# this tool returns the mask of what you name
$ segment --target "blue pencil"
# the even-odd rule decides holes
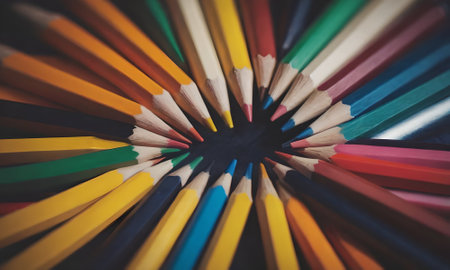
[[[197,157],[195,160],[165,177],[158,182],[158,183],[144,199],[136,207],[119,226],[106,241],[104,248],[100,252],[94,263],[93,269],[110,269],[123,268],[127,262],[131,257],[138,246],[148,235],[157,223],[162,215],[176,196],[178,192],[186,183],[195,168],[201,161],[203,157]]]
[[[343,99],[332,106],[299,135],[294,138],[296,140],[302,139],[357,117],[383,103],[393,98],[402,94],[409,89],[416,87],[432,77],[436,72],[440,70],[442,65],[449,66],[450,52],[450,41],[443,42],[435,38],[430,40],[398,61],[375,79]]]
[[[209,237],[213,230],[218,220],[228,198],[232,177],[234,173],[237,161],[233,160],[227,169],[207,192],[201,200],[191,219],[177,242],[168,258],[166,263],[162,268],[169,269],[193,269],[197,261],[200,257]]]

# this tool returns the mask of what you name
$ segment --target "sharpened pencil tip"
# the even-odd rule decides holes
[[[203,171],[209,173],[211,172],[211,170],[215,163],[215,161],[211,162]]]
[[[264,178],[268,178],[268,175],[265,167],[263,163],[260,163],[260,169],[261,177]]]
[[[203,159],[203,158],[204,157],[200,156],[196,158],[188,165],[190,166],[193,171]]]
[[[173,137],[179,140],[180,141],[186,142],[187,143],[192,144],[192,141],[191,141],[176,131],[172,129],[172,130],[169,131],[169,134]]]
[[[289,154],[283,152],[275,151],[275,155],[276,154],[280,157],[285,160],[288,160],[293,156]]]
[[[248,179],[252,179],[253,165],[253,163],[249,163],[249,164],[246,170],[245,177]]]
[[[183,149],[188,149],[189,147],[190,146],[184,143],[169,139],[168,143],[168,147]]]
[[[233,175],[236,167],[237,161],[236,159],[233,159],[226,170],[225,169],[225,173],[230,173],[228,174]]]
[[[250,104],[244,104],[242,109],[244,112],[246,117],[249,122],[252,122],[252,105]]]
[[[192,127],[189,131],[192,136],[197,140],[201,142],[205,141],[204,140],[195,128]]]
[[[185,153],[177,157],[172,159],[172,161],[173,167],[177,166],[179,163],[187,157],[188,157],[190,153],[188,152],[186,153]]]
[[[289,119],[281,128],[281,131],[284,132],[285,132],[291,129],[295,126],[295,123],[293,119]]]
[[[270,107],[270,106],[273,102],[273,98],[269,95],[264,99],[263,104],[263,110],[265,110]]]
[[[282,144],[282,148],[291,148],[291,141],[287,141],[289,142],[286,142]]]
[[[205,118],[205,123],[213,132],[217,132],[217,129],[211,117],[207,118]]]
[[[166,154],[171,153],[178,152],[181,150],[178,148],[162,148],[161,151],[162,154]]]
[[[306,139],[302,139],[302,140],[292,142],[291,144],[290,142],[290,146],[293,148],[302,148],[309,147],[310,145]]]
[[[270,119],[273,122],[274,121],[283,115],[287,112],[287,108],[283,105],[279,105],[278,107]]]
[[[296,140],[300,140],[310,136],[313,135],[313,131],[312,129],[308,127],[308,128],[303,131],[294,138]]]
[[[222,116],[229,128],[234,128],[233,120],[232,119],[231,113],[228,109],[227,111],[224,111]]]
[[[264,161],[270,165],[272,167],[276,165],[278,163],[276,162],[271,159],[267,157],[266,158],[265,156]]]

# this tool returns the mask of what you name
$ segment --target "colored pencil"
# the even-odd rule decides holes
[[[80,62],[87,67],[119,87],[130,98],[151,110],[156,114],[167,122],[184,132],[196,136],[194,131],[192,125],[177,105],[168,92],[133,65],[90,33],[60,14],[49,12],[36,6],[28,4],[19,3],[13,5],[13,9],[19,14],[29,20],[31,25],[37,28],[39,36],[44,41],[75,60]]]
[[[134,124],[151,131],[169,137],[186,141],[186,139],[166,124],[149,110],[141,105],[71,75],[37,60],[32,57],[0,44],[0,57],[1,61],[0,72],[0,77],[6,82],[15,87],[20,88],[60,104],[76,109],[85,113],[123,122]]]
[[[35,105],[62,110],[70,110],[70,109],[53,102],[49,100],[25,91],[14,88],[4,85],[0,85],[0,100],[4,101],[10,101],[15,102]]]
[[[170,170],[185,158],[189,153],[146,169],[135,175],[90,206],[85,210],[51,232],[2,265],[3,269],[43,268],[51,268],[63,260],[92,239],[113,222],[144,197],[152,187],[155,184]]]
[[[350,171],[367,174],[391,177],[401,179],[404,185],[414,185],[417,190],[420,186],[426,189],[427,192],[436,192],[443,194],[450,195],[450,170],[448,169],[432,168],[419,165],[414,165],[376,159],[372,158],[341,153],[339,153],[332,156],[330,160],[333,164]]]
[[[353,144],[371,145],[375,146],[398,147],[405,148],[426,149],[431,150],[450,151],[450,146],[444,144],[434,143],[415,141],[401,140],[379,139],[374,139],[368,138],[370,139],[361,139],[353,140],[352,143]]]
[[[2,216],[13,212],[28,206],[29,205],[33,203],[34,202],[0,202],[0,216]]]
[[[406,265],[419,264],[425,267],[442,267],[447,264],[435,254],[425,249],[411,240],[410,237],[405,237],[383,221],[370,215],[367,211],[363,211],[354,204],[349,202],[346,197],[339,195],[335,192],[333,192],[325,186],[320,184],[314,180],[310,180],[300,173],[290,168],[275,162],[269,161],[272,165],[275,172],[279,179],[295,190],[296,194],[301,194],[302,199],[308,199],[308,202],[313,201],[321,205],[326,209],[329,209],[332,214],[342,217],[347,222],[359,230],[362,230],[376,241],[378,245],[381,241],[381,246],[376,247],[382,249],[389,245],[389,252],[395,249],[395,254],[388,254],[394,257],[399,255],[406,256],[407,260]],[[399,197],[397,199],[403,202]]]
[[[265,257],[268,269],[300,269],[289,229],[289,227],[282,201],[280,199],[269,177],[263,164],[261,162],[260,167],[260,179],[258,187],[257,195],[255,199],[255,204],[259,223],[261,230],[261,237],[263,242]]]
[[[217,130],[196,85],[188,75],[181,69],[159,48],[123,13],[113,4],[109,1],[105,0],[99,1],[76,1],[70,0],[66,2],[70,10],[93,29],[119,51],[151,78],[166,89],[173,97],[179,106],[197,120],[205,125],[216,133]],[[195,133],[195,129],[191,129],[191,133]],[[200,139],[198,134],[195,134],[196,138]]]
[[[343,264],[318,224],[306,206],[301,202],[295,198],[277,181],[277,189],[281,199],[283,201],[286,213],[286,216],[293,234],[297,243],[300,247],[305,258],[309,266],[314,269],[345,269]]]
[[[103,138],[124,141],[136,145],[159,147],[189,148],[189,145],[162,136],[131,124],[116,121],[84,114],[83,113],[56,109],[11,101],[7,99],[16,99],[18,98],[2,97],[0,92],[0,123],[5,126],[9,126],[33,134],[51,136],[76,136],[91,135]],[[35,100],[31,100],[32,103],[36,103]],[[28,103],[28,99],[23,101]]]
[[[296,76],[291,86],[282,103],[287,105],[289,100],[289,108],[283,105],[276,109],[276,115],[281,116],[287,111],[302,103],[311,93],[315,89],[325,82],[338,72],[350,61],[360,54],[364,49],[378,38],[383,32],[390,25],[416,1],[412,0],[405,0],[392,2],[388,0],[372,1],[367,4],[315,58]]]
[[[302,140],[291,142],[290,146],[294,148],[301,148],[311,146],[320,146],[344,143],[350,140],[376,133],[386,129],[403,120],[412,114],[448,96],[448,89],[450,85],[450,69],[436,76],[432,79],[400,96],[368,112],[361,116],[350,121],[324,131]]]
[[[260,100],[264,99],[265,93],[268,88],[275,68],[277,55],[274,34],[272,17],[270,9],[269,0],[240,0],[239,5],[246,36],[249,47],[257,84],[259,91]]]
[[[245,174],[231,195],[222,215],[217,225],[217,228],[212,236],[210,241],[200,262],[199,269],[228,269],[230,267],[249,214],[252,203],[251,185],[253,164],[251,162],[247,168]]]
[[[298,152],[312,158],[316,158],[330,161],[334,155],[340,153],[344,154],[357,155],[382,160],[390,161],[435,168],[446,169],[450,168],[450,151],[445,151],[424,149],[393,147],[371,145],[351,144],[341,144],[337,145],[320,147],[312,147],[303,149]]]
[[[447,221],[440,217],[419,207],[406,202],[382,188],[352,173],[327,162],[315,159],[304,158],[283,153],[277,152],[280,157],[287,162],[297,170],[309,177],[313,174],[322,176],[319,181],[324,184],[338,188],[353,200],[357,200],[362,205],[370,205],[370,211],[382,214],[385,218],[389,217],[389,221],[401,225],[402,230],[410,232],[410,237],[415,238],[434,249],[448,247],[449,243],[444,239],[448,239],[450,234],[450,227]]]
[[[450,212],[450,196],[442,196],[430,194],[400,190],[388,190],[393,194],[409,202],[420,206],[436,212],[448,215]]]
[[[353,16],[366,2],[362,0],[353,1],[345,0],[334,0],[306,31],[304,35],[297,41],[292,49],[282,59],[277,69],[270,87],[269,92],[263,103],[263,108],[266,109],[274,102],[278,100],[294,79],[297,74],[303,70],[327,44],[345,25]]]
[[[388,66],[445,21],[446,13],[442,6],[436,6],[432,8],[423,10],[419,14],[415,13],[402,20],[399,24],[384,34],[371,46],[364,51],[342,69],[341,73],[346,73],[338,81],[331,86],[324,87],[320,86],[312,92],[303,104],[290,119],[287,124],[282,127],[283,132],[292,128],[292,122],[296,126],[309,120],[321,114],[325,111],[332,105],[339,101],[344,97],[353,92],[369,80],[377,75]],[[271,119],[278,117],[275,113]]]
[[[29,163],[49,161],[103,150],[127,146],[126,143],[101,139],[90,136],[86,136],[84,137],[61,137],[39,138],[2,139],[0,139],[0,166],[9,165],[7,166]]]
[[[417,84],[423,82],[422,76],[429,76],[428,74],[433,73],[436,68],[450,59],[450,45],[448,42],[436,48],[435,43],[428,42],[422,45],[416,50],[411,51],[407,56],[393,65],[380,75],[374,79],[374,83],[370,82],[353,93],[344,98],[332,106],[316,120],[304,131],[295,138],[301,139],[345,122],[357,117],[385,101],[396,94],[402,93],[412,86],[417,86]],[[430,40],[436,42],[436,39]],[[377,84],[378,81],[383,83]],[[333,118],[329,117],[333,114]],[[393,72],[396,75],[392,76]]]
[[[117,148],[95,152],[57,160],[0,168],[0,183],[3,195],[37,193],[54,191],[67,188],[77,184],[106,171],[125,166],[140,163],[159,156],[168,151],[174,151],[169,149],[129,145]]]
[[[214,46],[212,39],[198,0],[172,0],[167,2],[174,20],[174,24],[177,30],[182,45],[186,54],[193,75],[203,94],[218,113],[221,115],[228,127],[233,128],[233,121],[231,116],[229,100],[226,82]]]
[[[196,208],[210,176],[209,168],[198,174],[184,189],[180,191],[174,201],[161,219],[158,224],[142,245],[129,264],[126,269],[160,269],[163,263],[192,214]]]
[[[346,239],[344,235],[328,224],[324,223],[325,231],[328,238],[337,252],[338,252],[348,269],[367,269],[380,270],[384,269],[377,261],[364,250],[360,247],[351,242],[351,240]]]
[[[98,251],[96,259],[93,265],[93,269],[110,269],[116,267],[120,268],[125,267],[126,264],[133,255],[136,247],[142,243],[146,236],[150,234],[179,191],[186,183],[197,166],[202,161],[203,157],[199,156],[190,163],[171,173],[162,179],[154,186],[150,192],[126,217],[106,241],[107,245],[105,245]]]
[[[169,269],[192,269],[195,265],[201,254],[208,240],[210,235],[213,231],[228,198],[231,182],[235,169],[237,161],[233,160],[225,171],[208,190],[203,197],[193,215],[174,246],[163,267]]]
[[[425,131],[431,127],[435,126],[440,123],[447,123],[450,113],[450,97],[448,97],[416,113],[405,119],[382,131],[370,137],[377,139],[406,140],[410,140],[424,135]]]
[[[4,217],[0,218],[0,246],[4,247],[45,230],[74,216],[85,209],[99,198],[118,187],[125,181],[140,171],[153,165],[156,161],[148,161],[142,163],[109,171],[50,197],[34,203],[24,208]]]
[[[149,37],[155,42],[158,47],[162,49],[167,56],[178,66],[187,72],[187,64],[179,43],[179,41],[176,37],[171,19],[174,17],[168,15],[165,8],[165,3],[159,0],[139,0],[132,3],[128,1],[114,1],[114,3],[130,17],[144,32]]]
[[[219,58],[221,62],[225,77],[231,90],[248,121],[252,123],[253,77],[253,72],[248,53],[244,35],[240,23],[238,11],[233,0],[201,0],[203,10],[209,26]]]

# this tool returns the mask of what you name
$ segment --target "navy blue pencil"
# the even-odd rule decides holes
[[[165,177],[160,181],[142,201],[127,217],[112,234],[106,241],[104,246],[100,251],[93,265],[93,269],[110,269],[123,268],[138,247],[145,239],[156,225],[160,218],[173,200],[179,191],[186,183],[195,168],[201,161],[204,157],[198,157],[195,160]]]

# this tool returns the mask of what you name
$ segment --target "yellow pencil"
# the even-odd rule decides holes
[[[265,168],[263,164],[260,164],[260,180],[257,193],[255,200],[256,209],[261,231],[267,265],[268,269],[299,269],[299,265],[297,259],[283,205],[277,193],[268,176]]]
[[[203,258],[200,263],[200,269],[229,269],[247,220],[252,203],[251,185],[252,173],[252,163],[250,163],[245,174],[236,188],[230,197],[225,209],[207,248]]]
[[[179,193],[170,207],[150,235],[143,244],[127,267],[127,269],[159,269],[162,265],[188,220],[194,211],[199,201],[210,176],[209,170],[200,173]]]
[[[202,0],[203,9],[209,25],[210,29],[223,69],[225,76],[232,91],[235,97],[247,118],[250,123],[252,120],[253,80],[253,73],[243,32],[240,22],[238,13],[235,4],[233,0]]]
[[[45,230],[65,220],[70,218],[83,210],[102,196],[114,189],[136,173],[155,163],[155,161],[148,161],[139,164],[110,171],[55,195],[32,204],[27,207],[23,208],[1,218],[0,219],[0,247],[3,247]]]
[[[325,235],[312,215],[304,204],[295,198],[277,181],[277,189],[285,208],[286,215],[288,222],[297,242],[301,249],[304,257],[312,269],[324,269],[342,270],[346,269]]]
[[[97,151],[120,147],[129,145],[127,143],[102,139],[91,136],[81,136],[77,137],[60,137],[38,138],[3,139],[0,139],[0,165],[13,165],[37,162],[41,162],[65,158]]]
[[[60,262],[88,242],[119,217],[144,197],[153,186],[170,170],[189,154],[185,154],[172,160],[167,161],[146,169],[136,174],[118,187],[97,201],[82,212],[45,236],[2,265],[2,269],[44,269],[51,268]]]

